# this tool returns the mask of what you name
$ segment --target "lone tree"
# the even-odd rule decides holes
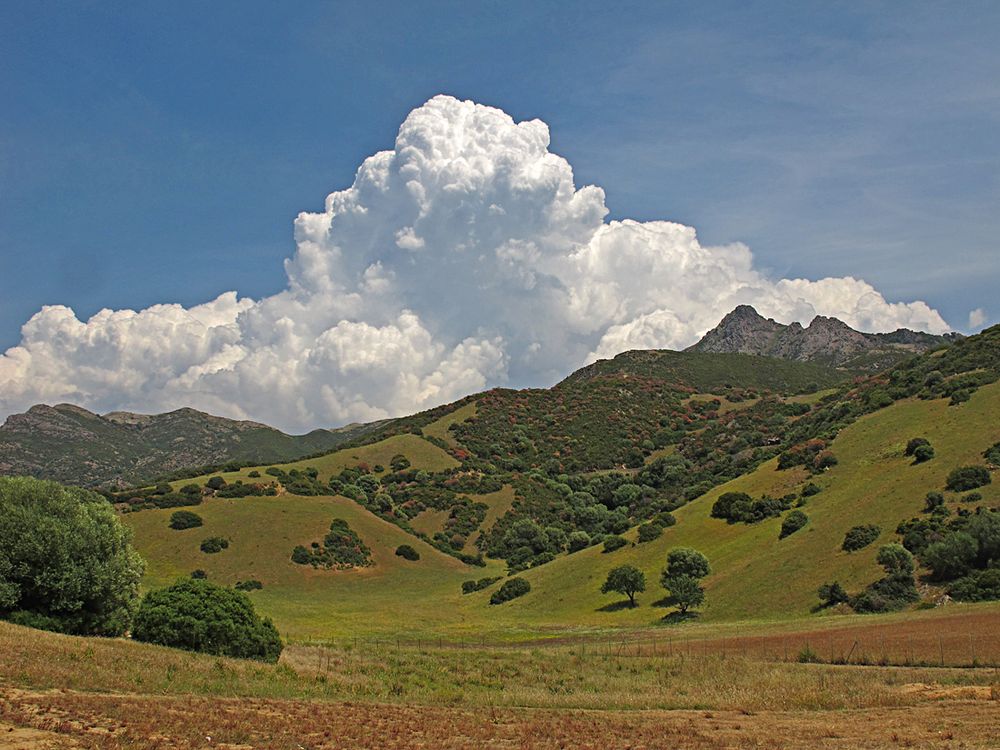
[[[242,592],[216,585],[205,580],[188,579],[179,581],[170,587],[152,591],[143,598],[134,621],[133,636],[136,640],[216,655],[276,662],[283,648],[279,635],[270,619],[261,619],[256,612],[250,599]]]
[[[631,606],[636,607],[635,594],[645,591],[646,585],[645,574],[640,570],[630,564],[614,568],[609,572],[606,580],[601,588],[601,593],[617,592],[628,596]]]
[[[668,553],[667,565],[661,576],[661,584],[668,592],[672,600],[677,606],[681,614],[685,614],[690,608],[700,606],[704,600],[704,591],[700,584],[700,579],[708,575],[711,571],[708,559],[701,553],[691,548],[675,548]]]
[[[127,630],[137,599],[144,563],[130,545],[131,533],[119,520],[109,503],[101,496],[93,492],[29,478],[0,478],[0,618],[26,625],[80,635],[119,636]]]

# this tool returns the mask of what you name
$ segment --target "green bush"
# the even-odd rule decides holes
[[[475,580],[468,580],[463,582],[462,587],[463,594],[469,594],[487,588],[501,579],[500,575],[495,577],[486,577]]]
[[[196,569],[190,573],[190,578],[198,580],[202,580],[207,579],[208,576],[205,570],[201,569]]]
[[[613,552],[627,545],[627,540],[623,537],[616,535],[609,535],[604,539],[603,552],[608,553]]]
[[[671,603],[677,606],[681,614],[685,614],[690,609],[701,605],[704,600],[704,590],[699,583],[699,579],[689,575],[680,574],[671,576],[665,575],[661,578],[661,583],[668,592]]]
[[[987,468],[982,466],[965,466],[954,470],[949,474],[946,483],[946,489],[956,492],[962,492],[975,489],[987,485],[991,483],[991,477]]]
[[[981,601],[1000,600],[1000,568],[992,568],[985,570],[977,571],[955,581],[949,588],[949,594],[956,599],[971,602]]]
[[[144,569],[143,561],[131,547],[131,531],[120,522],[111,505],[101,496],[93,492],[29,478],[0,478],[0,619],[11,619],[15,612],[22,623],[34,622],[62,632],[85,635],[119,636],[127,630],[138,598],[139,583]]]
[[[314,567],[345,569],[356,567],[367,567],[373,565],[370,549],[350,527],[346,520],[337,518],[332,521],[329,530],[322,543],[314,542],[312,551],[300,545],[293,549],[292,560],[298,564],[310,564]]]
[[[216,536],[204,539],[201,543],[200,548],[203,553],[210,554],[215,554],[229,547],[229,540],[225,538]]]
[[[943,507],[945,504],[945,499],[942,493],[931,491],[933,492],[928,492],[925,498],[925,503],[924,512],[932,512],[939,508]]]
[[[590,536],[585,531],[579,530],[570,533],[567,537],[567,549],[569,553],[576,552],[590,546],[591,540]]]
[[[866,547],[871,544],[878,538],[881,533],[881,528],[873,524],[853,526],[845,535],[842,545],[843,550],[849,552],[857,551]]]
[[[643,523],[638,528],[638,540],[640,543],[644,543],[652,541],[660,537],[663,531],[663,527],[657,523]]]
[[[925,438],[921,437],[910,439],[905,450],[905,456],[910,457],[915,455],[916,450],[922,446],[929,446],[930,442]]]
[[[420,559],[419,553],[411,546],[407,544],[404,544],[397,547],[395,554],[409,561],[416,561]]]
[[[792,510],[785,518],[782,523],[779,535],[780,540],[794,533],[804,527],[808,522],[808,518],[806,514],[799,510]]]
[[[926,462],[934,458],[935,454],[934,448],[930,445],[920,445],[915,451],[913,455],[915,464],[918,464]]]
[[[921,557],[922,561],[930,568],[935,578],[939,580],[949,580],[963,576],[974,566],[978,553],[978,545],[976,540],[968,534],[963,532],[953,532],[944,537],[941,541],[930,544],[924,551]]]
[[[206,482],[206,486],[213,491],[218,490],[226,486],[226,482],[223,477],[219,476],[213,476]]]
[[[526,580],[519,577],[515,577],[507,580],[502,585],[490,598],[490,605],[498,605],[527,594],[531,590],[530,583]]]
[[[708,559],[700,552],[690,548],[680,547],[670,550],[667,559],[667,566],[664,572],[665,576],[673,577],[684,575],[699,579],[708,575],[711,571]]]
[[[260,590],[263,588],[263,583],[256,579],[251,579],[244,581],[239,581],[233,586],[237,590],[247,592],[247,591]]]
[[[180,580],[170,587],[149,592],[142,600],[135,617],[132,634],[135,640],[216,655],[276,662],[283,648],[278,632],[269,619],[261,619],[255,611],[252,603],[244,593],[216,585],[206,580]]]
[[[834,606],[841,603],[847,603],[850,598],[846,591],[836,580],[835,582],[821,585],[817,592],[823,607]]]
[[[803,487],[800,493],[802,497],[811,497],[822,492],[821,487],[814,483],[810,482]]]
[[[170,528],[176,530],[184,530],[199,527],[203,525],[203,519],[198,515],[192,512],[183,510],[174,512],[171,516],[169,524]]]
[[[1000,466],[1000,443],[996,443],[983,454],[985,459],[993,466]]]

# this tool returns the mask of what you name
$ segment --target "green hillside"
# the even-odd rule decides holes
[[[816,590],[821,583],[838,580],[849,590],[859,590],[882,575],[874,560],[878,546],[899,539],[894,532],[899,522],[921,514],[927,491],[943,490],[947,474],[957,466],[983,463],[982,452],[1000,440],[1000,383],[979,388],[968,403],[952,408],[946,400],[906,400],[869,415],[842,431],[831,447],[840,462],[816,480],[824,489],[803,507],[810,521],[800,532],[778,541],[781,518],[772,518],[753,525],[733,524],[708,516],[713,502],[724,492],[733,491],[780,496],[801,487],[807,476],[802,469],[778,471],[774,460],[673,512],[678,524],[665,530],[660,539],[606,554],[592,547],[520,574],[531,582],[532,593],[500,608],[495,617],[513,623],[588,626],[646,625],[658,622],[668,610],[650,606],[665,595],[658,582],[669,548],[691,546],[709,556],[714,572],[706,579],[707,597],[702,618],[709,621],[805,617],[817,603]],[[610,612],[600,610],[623,597],[598,593],[609,569],[626,563],[644,570],[649,591],[639,596],[641,607]],[[840,549],[846,531],[854,525],[870,523],[883,528],[878,542],[850,555]],[[917,465],[903,455],[908,439],[919,436],[929,438],[937,454],[933,460]],[[981,488],[982,506],[1000,508],[1000,483]],[[465,604],[467,610],[486,606],[487,594],[473,594]],[[956,493],[945,493],[952,511],[962,506]],[[634,529],[627,537],[635,541]]]

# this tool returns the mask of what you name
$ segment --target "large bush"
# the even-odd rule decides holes
[[[783,521],[779,534],[779,538],[783,539],[804,527],[808,522],[808,518],[806,514],[799,510],[792,510]]]
[[[845,535],[842,545],[843,550],[849,552],[857,551],[866,547],[875,541],[881,533],[881,528],[873,524],[866,524],[852,527]]]
[[[185,510],[175,512],[171,515],[169,525],[171,529],[178,530],[184,530],[199,527],[203,525],[203,520],[198,514]]]
[[[949,475],[946,482],[946,488],[951,491],[958,492],[962,492],[975,489],[982,486],[990,484],[991,480],[990,474],[987,468],[982,466],[965,466],[953,470]]]
[[[185,579],[177,582],[172,587],[152,591],[143,598],[135,617],[132,635],[136,640],[210,654],[274,662],[278,660],[283,647],[280,637],[270,619],[261,619],[254,609],[252,602],[244,593],[216,585],[204,580]]]
[[[530,583],[526,580],[519,577],[515,577],[507,580],[502,585],[490,598],[490,604],[495,605],[500,604],[526,594],[531,590]]]
[[[0,617],[28,624],[42,624],[49,629],[76,634],[115,636],[127,631],[135,605],[144,564],[130,545],[131,533],[119,520],[105,499],[93,492],[29,478],[0,478]]]

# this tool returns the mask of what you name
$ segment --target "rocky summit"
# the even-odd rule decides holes
[[[800,361],[809,361],[861,372],[870,372],[882,370],[914,354],[949,345],[962,337],[957,333],[938,335],[901,328],[891,333],[866,333],[857,331],[838,319],[818,315],[806,328],[797,322],[786,325],[760,315],[754,307],[740,304],[699,341],[687,350],[710,353],[741,353]]]

